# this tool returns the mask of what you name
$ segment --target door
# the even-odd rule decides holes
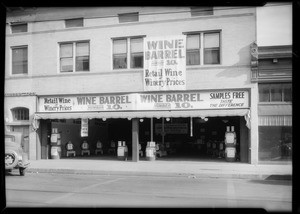
[[[15,132],[19,132],[23,133],[24,141],[24,147],[23,149],[26,154],[27,152],[28,158],[29,156],[29,126],[27,125],[23,125],[25,126],[12,126],[12,131]]]

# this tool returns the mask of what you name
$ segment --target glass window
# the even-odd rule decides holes
[[[198,34],[193,34],[187,35],[186,54],[187,57],[186,62],[187,65],[194,65],[215,64],[220,64],[220,33],[200,33]]]
[[[282,85],[280,84],[271,84],[271,102],[281,102],[282,100]]]
[[[113,69],[120,69],[139,68],[143,68],[143,37],[138,37],[134,38],[126,38],[113,40]]]
[[[267,84],[259,84],[259,102],[270,102],[270,92],[269,85]]]
[[[16,109],[12,109],[13,120],[16,121],[25,120],[29,120],[29,109],[25,108],[14,108]]]
[[[89,42],[74,42],[70,43],[66,43],[60,44],[60,71],[63,72],[74,72],[74,61],[75,63],[75,67],[76,71],[89,71],[90,58],[89,53]]]
[[[65,20],[65,24],[66,28],[77,27],[82,27],[83,25],[83,18],[79,18],[77,19],[71,19]]]
[[[208,34],[204,34],[204,64],[218,64],[220,63],[219,38],[219,33],[210,33]]]
[[[11,31],[12,33],[16,33],[27,32],[28,31],[27,27],[27,23],[25,24],[21,24],[11,25]]]
[[[291,102],[292,100],[292,84],[283,84],[283,94],[284,98],[283,96],[283,101],[287,102]]]
[[[213,7],[191,7],[191,15],[192,17],[195,16],[213,15]]]
[[[83,44],[83,42],[81,43],[76,43],[76,71],[89,71],[89,43],[85,42]]]
[[[114,40],[113,43],[113,67],[114,69],[118,69],[127,68],[127,40],[125,39],[121,39],[123,40]]]
[[[197,35],[188,35],[187,38],[187,60],[186,64],[189,65],[200,65],[200,36],[199,34]]]
[[[60,71],[63,72],[72,72],[73,70],[73,44],[71,43],[67,43],[69,44],[61,44],[60,47]]]
[[[130,13],[120,14],[118,15],[119,21],[119,23],[130,22],[138,22],[139,20],[139,13],[137,12],[135,13]]]
[[[27,74],[28,72],[28,51],[27,47],[15,47],[13,48],[12,49],[12,74]]]
[[[130,43],[131,57],[131,68],[143,68],[143,38],[133,38],[135,39],[130,39]]]
[[[291,160],[292,158],[292,127],[290,126],[259,126],[259,160],[262,161],[276,161]]]
[[[291,102],[292,100],[292,84],[288,83],[273,83],[271,84],[260,84],[258,85],[259,89],[259,102]]]

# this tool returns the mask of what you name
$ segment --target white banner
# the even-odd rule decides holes
[[[178,90],[186,90],[186,35],[177,35],[175,36],[149,37],[144,38],[144,77],[143,75],[144,89],[146,91],[155,91]]]
[[[241,89],[243,90],[206,91],[175,92],[139,93],[116,95],[71,96],[47,97],[39,97],[39,112],[82,112],[105,111],[122,111],[155,110],[185,110],[192,109],[190,110],[203,109],[228,109],[249,108],[249,91]]]

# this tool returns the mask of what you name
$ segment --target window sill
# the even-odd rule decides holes
[[[258,105],[292,105],[292,102],[259,102]]]

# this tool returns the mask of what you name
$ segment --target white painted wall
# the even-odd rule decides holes
[[[292,4],[288,2],[279,4],[269,3],[262,7],[257,7],[257,42],[258,46],[267,46],[288,45],[292,45],[292,23],[293,25],[292,16]]]

